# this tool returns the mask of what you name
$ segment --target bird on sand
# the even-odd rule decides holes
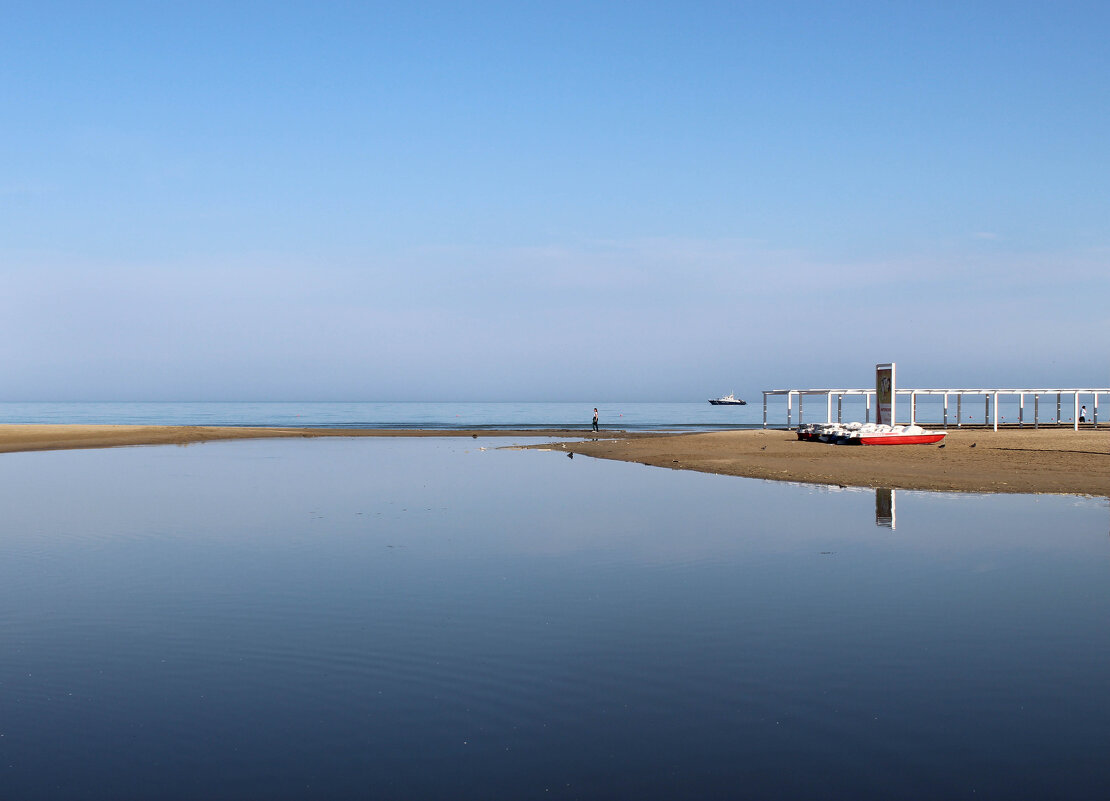
[[[767,450],[766,449],[766,446],[762,446],[760,450],[763,451]]]
[[[969,446],[971,448],[975,448],[977,444],[978,443],[973,443]]]
[[[568,452],[567,454],[568,458],[574,459],[573,458],[574,455],[573,452]]]
[[[943,448],[947,446],[945,444],[941,444],[937,447],[939,448]]]

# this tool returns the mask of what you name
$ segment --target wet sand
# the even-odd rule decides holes
[[[1094,430],[950,430],[943,449],[933,445],[903,446],[839,446],[798,441],[791,431],[769,430],[671,434],[604,432],[597,436],[585,431],[560,429],[498,431],[265,428],[261,427],[79,425],[6,425],[0,425],[0,453],[163,444],[183,445],[220,440],[271,438],[359,437],[428,437],[537,438],[562,439],[551,447],[583,455],[662,467],[757,478],[855,486],[947,491],[1080,494],[1110,497],[1110,427]]]

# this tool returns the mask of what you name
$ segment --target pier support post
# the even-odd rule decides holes
[[[767,410],[768,396],[765,390],[763,393],[763,429],[767,429]]]
[[[1093,425],[1097,430],[1098,424],[1098,394],[1097,391],[1094,395],[1093,404]]]
[[[910,407],[911,411],[910,418],[910,425],[916,425],[916,393],[911,392],[911,396],[910,398],[911,402]]]
[[[1073,395],[1073,430],[1078,431],[1079,427],[1079,393],[1076,391]]]
[[[1056,425],[1060,425],[1061,421],[1061,393],[1057,393],[1056,400],[1057,400],[1056,407]]]
[[[997,392],[993,394],[993,406],[994,410],[993,429],[996,433],[998,430],[999,421],[998,404],[998,394]]]
[[[865,394],[865,423],[870,423],[871,397],[870,392]]]
[[[842,423],[842,403],[843,395],[838,393],[837,400],[837,422],[838,424]]]
[[[827,391],[826,396],[826,423],[830,425],[832,421],[831,416],[831,399],[832,393]]]
[[[962,427],[962,392],[957,395],[957,427]]]
[[[789,428],[791,425],[792,402],[793,394],[792,392],[787,392],[787,427]]]
[[[1039,394],[1034,394],[1034,429],[1039,429]]]
[[[984,398],[984,425],[989,425],[990,421],[990,395],[985,393]]]
[[[803,424],[803,407],[804,397],[800,392],[798,398],[798,424],[799,426]]]
[[[943,398],[943,418],[944,428],[947,429],[948,425],[948,393],[944,393]]]
[[[1024,412],[1024,393],[1019,394],[1019,428],[1023,428]]]

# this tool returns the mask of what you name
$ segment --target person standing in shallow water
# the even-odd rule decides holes
[[[593,415],[592,426],[594,431],[596,432],[599,430],[598,421],[599,417],[598,413],[598,409],[595,407],[593,411]]]

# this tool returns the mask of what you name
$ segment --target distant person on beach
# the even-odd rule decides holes
[[[1086,422],[1086,416],[1087,412],[1085,404],[1080,411],[1079,418],[1079,422],[1082,423]]]
[[[599,416],[598,413],[598,409],[595,407],[593,411],[593,415],[592,426],[595,432],[599,430],[598,423]]]

